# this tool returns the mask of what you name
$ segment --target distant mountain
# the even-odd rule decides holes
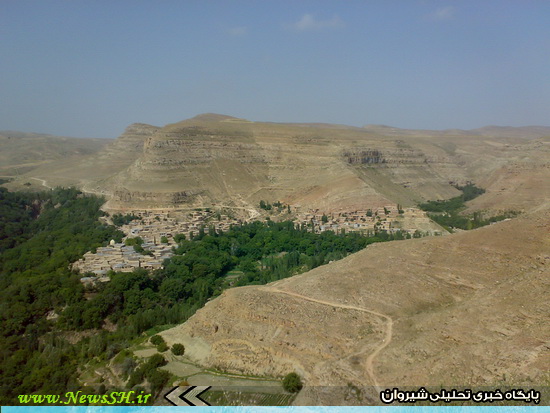
[[[50,162],[64,159],[91,155],[95,153],[113,140],[108,139],[90,138],[80,138],[57,136],[47,134],[31,133],[16,131],[0,131],[0,175],[5,176],[16,176],[32,170],[39,166]]]
[[[504,137],[513,137],[533,139],[550,136],[550,127],[546,126],[536,126],[514,127],[490,126],[486,126],[481,128],[471,130],[470,132],[485,136]]]
[[[436,130],[403,129],[385,125],[366,125],[362,128],[370,132],[382,134],[388,136],[462,136],[466,135],[471,136],[481,136],[507,138],[513,138],[534,139],[542,137],[550,136],[550,127],[544,126],[507,127],[497,126],[487,126],[480,128],[469,130],[456,129]]]
[[[60,185],[64,186],[75,185],[88,191],[108,195],[105,191],[101,192],[93,183],[105,179],[126,169],[143,153],[144,142],[160,128],[151,125],[140,123],[136,123],[127,127],[123,134],[116,139],[100,139],[102,145],[84,156],[77,155],[64,157],[53,162],[47,162],[27,173],[22,179],[39,178],[46,180],[52,186]]]

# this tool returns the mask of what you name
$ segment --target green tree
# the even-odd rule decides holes
[[[174,355],[179,356],[183,355],[185,351],[185,349],[184,345],[180,343],[177,343],[172,346],[171,350]]]
[[[125,245],[128,246],[141,246],[143,243],[144,242],[142,238],[140,237],[137,237],[133,238],[127,238],[125,241]]]
[[[283,380],[283,387],[286,391],[290,392],[295,393],[301,390],[303,386],[302,382],[299,375],[297,373],[293,372],[286,375]]]
[[[166,384],[167,384],[171,377],[169,372],[162,370],[155,369],[146,377],[150,385],[151,393],[156,394],[161,391]]]
[[[185,234],[178,234],[174,236],[174,240],[178,243],[179,243],[184,240],[186,240],[186,238]]]
[[[154,355],[150,357],[146,363],[147,369],[151,369],[163,366],[167,364],[167,362],[165,358],[160,354],[154,354]]]
[[[153,335],[150,339],[150,341],[153,345],[157,346],[162,343],[165,343],[164,338],[159,335]]]

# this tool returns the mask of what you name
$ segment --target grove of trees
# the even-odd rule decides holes
[[[485,216],[479,211],[472,214],[460,214],[466,207],[465,202],[473,199],[486,192],[484,189],[477,187],[471,182],[464,186],[456,186],[457,189],[461,190],[463,194],[447,200],[428,201],[419,205],[420,208],[427,212],[429,217],[446,229],[452,232],[453,228],[468,230],[477,228],[517,215],[517,212],[511,211],[497,215],[491,216]]]

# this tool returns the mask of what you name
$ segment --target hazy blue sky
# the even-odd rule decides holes
[[[550,125],[550,1],[431,1],[427,0],[329,1],[201,1],[77,0],[52,1],[0,0],[0,130],[8,129],[75,136],[116,137],[133,121],[162,126],[206,112],[223,113],[252,120],[341,123],[359,126],[372,123],[408,128],[474,128],[486,125]]]

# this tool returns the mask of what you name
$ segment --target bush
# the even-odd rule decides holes
[[[150,338],[150,341],[153,345],[157,346],[161,344],[161,343],[165,343],[164,339],[159,335],[154,335]]]
[[[300,378],[298,374],[294,372],[287,374],[283,380],[283,387],[286,391],[294,393],[299,391],[302,389],[303,385]]]
[[[123,378],[129,377],[131,373],[136,369],[137,364],[133,358],[130,357],[126,357],[122,362],[120,367],[122,375]]]
[[[168,346],[164,341],[157,346],[157,351],[162,352],[164,352],[168,350],[169,348]]]
[[[128,246],[141,246],[144,242],[142,238],[140,237],[136,237],[134,238],[127,238],[125,241],[125,245]]]
[[[171,349],[172,353],[177,356],[183,355],[185,351],[185,348],[183,344],[177,343],[173,345]]]
[[[166,359],[160,354],[155,354],[149,358],[146,364],[147,366],[147,370],[153,369],[159,367],[166,365],[167,363]]]
[[[130,376],[126,386],[130,389],[136,385],[142,383],[144,379],[145,373],[144,369],[142,368],[138,368],[132,372]]]
[[[150,385],[151,393],[155,394],[161,391],[163,387],[167,384],[171,376],[169,372],[161,370],[154,370],[150,372],[147,378]]]

